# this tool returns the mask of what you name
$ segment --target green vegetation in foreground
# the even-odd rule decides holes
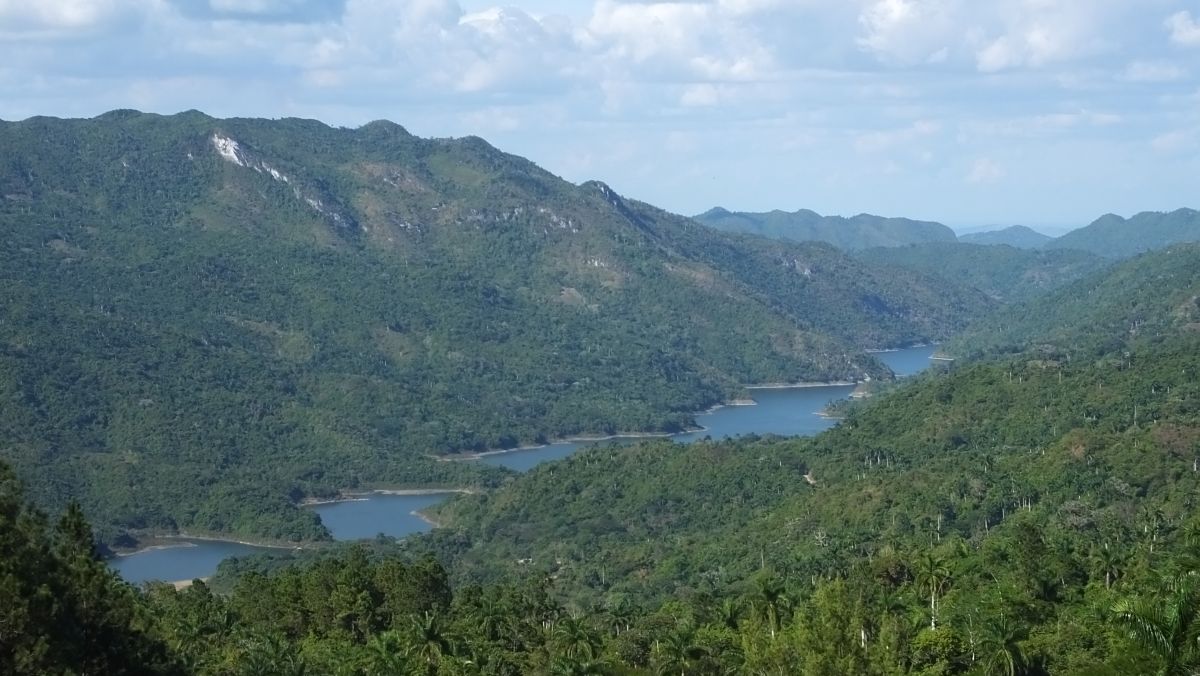
[[[891,218],[862,214],[852,217],[824,216],[803,208],[793,213],[777,210],[763,213],[731,212],[719,206],[693,218],[706,225],[724,231],[745,233],[793,241],[818,241],[825,242],[846,250],[901,246],[917,243],[939,241],[954,242],[956,237],[953,231],[943,224],[902,218]]]
[[[1169,212],[1142,212],[1128,219],[1112,214],[1103,216],[1087,226],[1073,231],[1046,244],[1047,248],[1055,249],[1064,248],[1082,250],[1110,258],[1126,258],[1145,252],[1164,248],[1175,244],[1200,241],[1200,213],[1193,209],[1184,208]]]
[[[1090,298],[1103,306],[1058,314],[1059,322],[1092,322],[1104,306],[1121,322],[1132,307],[1148,330],[1125,335],[1108,349],[1051,354],[1028,351],[923,376],[849,411],[842,425],[813,439],[747,439],[682,446],[663,442],[590,450],[525,474],[490,494],[459,498],[441,509],[454,527],[400,543],[312,552],[301,565],[249,560],[224,568],[235,576],[226,596],[199,585],[181,592],[160,586],[136,593],[95,559],[89,529],[75,508],[54,529],[24,504],[9,474],[0,476],[0,623],[5,629],[0,671],[43,673],[620,674],[1191,674],[1200,668],[1200,522],[1194,510],[1200,483],[1200,333],[1172,314],[1176,293],[1186,293],[1200,247],[1182,247],[1115,268]],[[1034,336],[1038,317],[1013,328]],[[1056,326],[1063,337],[1083,327]],[[422,557],[436,553],[447,569]]]
[[[1200,522],[1194,514],[1200,488],[1200,333],[1170,321],[1160,331],[1131,335],[1111,351],[1060,356],[1025,353],[930,373],[849,411],[842,425],[813,439],[747,439],[682,446],[663,442],[584,451],[564,461],[541,466],[490,494],[458,498],[439,510],[452,526],[402,544],[408,557],[425,551],[441,557],[457,585],[551,584],[548,591],[570,610],[567,619],[540,620],[551,646],[557,626],[571,636],[588,636],[591,673],[635,669],[688,673],[1035,674],[1188,674],[1200,667],[1194,636],[1200,627]],[[1119,310],[1146,293],[1162,298],[1181,281],[1171,270],[1195,269],[1196,248],[1185,248],[1115,268],[1113,292],[1095,296]],[[1058,315],[1063,321],[1091,321],[1086,313]],[[526,662],[526,672],[555,669]],[[541,658],[553,666],[553,646]],[[690,662],[665,662],[683,654]],[[488,626],[481,615],[470,626]]]
[[[434,456],[530,443],[577,433],[678,430],[690,424],[693,412],[737,395],[743,383],[886,378],[886,368],[861,350],[945,338],[991,306],[979,293],[906,270],[863,265],[827,246],[791,244],[723,234],[619,196],[599,182],[575,186],[475,138],[426,141],[386,121],[343,130],[304,120],[217,120],[195,112],[168,117],[118,110],[92,120],[33,119],[0,125],[0,457],[13,464],[39,506],[56,511],[77,498],[107,543],[128,543],[125,533],[188,531],[297,541],[328,536],[313,514],[295,505],[300,498],[374,486],[493,486],[507,473],[479,464],[438,462]]]
[[[1044,251],[1020,249],[1009,246],[935,242],[901,247],[867,249],[854,254],[861,260],[871,263],[893,265],[940,277],[952,282],[973,287],[1000,301],[1011,302],[1036,297],[1100,270],[1111,264],[1108,260],[1089,253],[1068,249]]]

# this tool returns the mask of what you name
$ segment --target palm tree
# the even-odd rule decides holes
[[[557,645],[561,647],[561,655],[572,658],[594,658],[599,647],[599,643],[584,619],[576,616],[568,616],[558,621],[553,631],[553,636]]]
[[[238,675],[243,676],[304,676],[307,670],[305,662],[291,646],[281,638],[273,634],[252,636],[243,641],[243,649],[238,659]]]
[[[763,576],[756,581],[758,586],[754,598],[754,605],[758,612],[766,619],[772,641],[776,636],[777,631],[780,627],[781,616],[790,606],[790,599],[787,595],[784,583],[774,576]]]
[[[663,638],[656,642],[654,647],[655,661],[661,674],[673,674],[677,673],[683,676],[695,672],[708,656],[708,651],[703,647],[695,644],[695,629],[689,625],[681,625],[666,634]]]
[[[931,629],[936,631],[939,608],[939,598],[951,579],[952,574],[945,559],[932,552],[927,552],[918,559],[916,570],[916,580],[919,587],[928,592],[930,600]]]
[[[1104,576],[1106,589],[1110,589],[1113,584],[1123,571],[1126,558],[1120,554],[1116,548],[1112,547],[1106,542],[1101,546],[1094,549],[1092,553],[1092,558],[1100,573]]]
[[[1193,571],[1168,579],[1158,592],[1148,597],[1123,599],[1114,606],[1117,622],[1125,628],[1136,643],[1159,658],[1162,665],[1158,673],[1162,676],[1180,676],[1193,673],[1200,664],[1200,642],[1196,639],[1200,633],[1200,575]]]
[[[550,673],[556,676],[601,676],[610,673],[610,667],[605,661],[592,659],[576,659],[566,656],[558,656],[553,660]]]
[[[718,624],[733,630],[737,629],[744,615],[744,606],[740,599],[733,597],[728,597],[723,599],[720,605],[715,607],[713,611],[714,618]]]
[[[400,633],[393,631],[388,631],[375,635],[366,646],[369,658],[368,674],[372,676],[399,676],[408,672],[409,661],[405,656],[405,652]]]
[[[988,653],[986,664],[987,672],[1007,676],[1017,676],[1025,672],[1025,661],[1018,642],[1024,638],[1021,627],[1003,615],[988,623],[986,635],[980,647]]]
[[[427,611],[422,615],[413,617],[410,626],[409,644],[406,652],[407,656],[424,664],[429,675],[436,674],[439,662],[444,658],[455,655],[455,643],[444,626],[441,617],[434,613]]]

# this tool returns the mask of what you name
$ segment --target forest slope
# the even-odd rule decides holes
[[[1097,219],[1089,225],[1070,232],[1045,244],[1047,249],[1074,249],[1086,251],[1110,258],[1126,258],[1145,252],[1163,248],[1175,244],[1200,241],[1200,213],[1193,209],[1184,208],[1169,212],[1142,212],[1128,219],[1112,214],[1108,214]]]
[[[14,464],[39,504],[56,510],[77,497],[108,538],[125,531],[231,532],[282,539],[322,537],[325,531],[295,500],[366,485],[494,485],[504,473],[478,465],[441,462],[430,456],[539,441],[572,433],[680,429],[700,409],[737,394],[742,383],[886,377],[886,369],[862,349],[944,338],[990,307],[983,295],[919,273],[865,266],[824,245],[769,242],[720,233],[620,196],[599,182],[575,186],[475,138],[426,141],[387,121],[344,130],[305,120],[217,120],[196,112],[167,117],[118,110],[90,121],[38,118],[0,125],[0,286],[0,453]]]
[[[1086,252],[1068,249],[1047,251],[1020,249],[1011,246],[936,242],[902,247],[866,249],[855,254],[859,259],[879,264],[890,264],[941,277],[949,281],[974,287],[996,299],[1007,302],[1033,297],[1067,284],[1109,265],[1108,260]]]

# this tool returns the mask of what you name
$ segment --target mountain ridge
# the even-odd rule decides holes
[[[508,447],[581,433],[677,430],[689,425],[694,412],[738,395],[742,383],[887,378],[886,367],[862,350],[945,338],[992,304],[980,293],[916,273],[860,264],[830,246],[767,241],[717,233],[686,219],[618,195],[599,182],[575,186],[480,139],[421,139],[386,121],[346,130],[311,120],[216,119],[196,112],[166,117],[121,110],[89,120],[36,119],[0,125],[0,225],[0,280],[11,295],[0,312],[0,398],[0,443],[41,504],[53,509],[78,498],[109,539],[127,532],[193,530],[285,539],[324,537],[313,514],[296,508],[296,500],[370,485],[489,486],[506,479],[503,471],[429,456]],[[199,487],[181,498],[170,486]]]

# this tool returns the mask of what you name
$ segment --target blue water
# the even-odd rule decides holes
[[[686,443],[707,437],[718,439],[753,433],[792,436],[811,436],[831,427],[836,421],[820,416],[819,412],[829,403],[849,396],[854,386],[823,386],[819,387],[774,389],[754,388],[750,390],[755,406],[727,406],[695,416],[696,422],[706,429],[671,436],[674,441]],[[448,494],[402,496],[375,494],[366,499],[312,506],[337,540],[371,539],[381,533],[395,538],[429,530],[431,525],[412,514],[449,498]],[[149,550],[114,559],[111,564],[126,580],[136,583],[152,580],[176,581],[211,576],[224,558],[264,552],[266,548],[221,541],[180,541],[187,546]],[[639,438],[625,437],[611,440],[563,442],[537,448],[487,456],[481,461],[524,472],[541,463],[566,457],[584,447],[604,443],[635,443]],[[927,367],[935,348],[931,346],[875,354],[899,376],[913,375]]]
[[[837,422],[818,415],[830,402],[848,397],[855,386],[822,386],[818,387],[767,389],[751,389],[751,396],[757,405],[720,407],[713,411],[695,416],[696,423],[705,429],[671,436],[671,440],[686,443],[707,437],[715,439],[727,438],[750,433],[792,436],[811,436],[829,428]],[[539,447],[484,456],[483,462],[524,472],[544,462],[565,458],[583,448],[600,444],[630,444],[642,439],[635,437],[619,437],[605,440],[560,442]]]
[[[178,547],[173,545],[166,548],[152,549],[113,559],[109,563],[125,580],[136,584],[153,580],[178,581],[211,576],[221,561],[228,557],[242,556],[269,551],[265,548],[224,541],[192,540],[181,540]]]
[[[914,375],[926,369],[930,364],[930,359],[936,350],[937,346],[924,346],[899,350],[874,353],[874,356],[884,362],[897,376],[904,377]]]
[[[379,534],[398,538],[431,529],[430,524],[413,514],[448,499],[449,493],[428,495],[397,495],[375,494],[364,499],[319,505],[313,507],[336,540],[353,540],[373,538]]]

